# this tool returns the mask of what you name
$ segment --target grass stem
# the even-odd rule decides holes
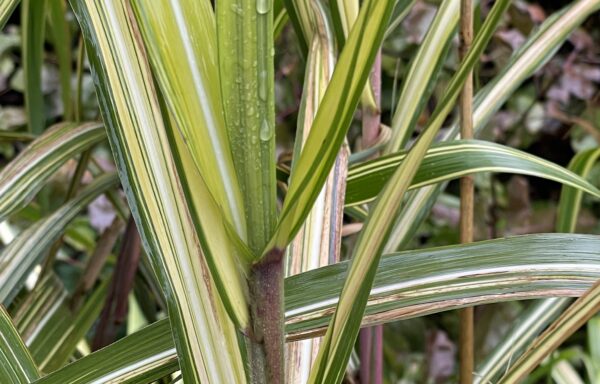
[[[261,260],[254,265],[251,271],[249,284],[250,292],[250,305],[253,327],[249,352],[249,359],[252,375],[250,382],[254,384],[264,383],[277,384],[284,382],[284,336],[283,287],[284,279],[283,261],[284,251],[279,249],[272,249]]]
[[[460,384],[469,384],[473,383],[474,359],[474,310],[472,306],[460,310],[460,338],[459,342],[460,358]],[[472,174],[460,179],[460,235],[461,243],[469,243],[473,241],[474,184]],[[460,99],[461,136],[464,140],[473,138],[473,70],[468,75],[463,87]],[[461,0],[460,25],[460,58],[465,59],[473,41],[473,0]]]

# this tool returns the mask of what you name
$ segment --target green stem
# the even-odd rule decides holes
[[[23,66],[25,77],[25,104],[30,132],[34,134],[41,134],[45,127],[44,101],[41,86],[41,80],[43,60],[43,51],[45,23],[46,0],[23,0],[21,7],[22,27],[23,33],[22,42]]]
[[[66,198],[67,201],[72,198],[76,193],[81,184],[85,171],[90,161],[92,150],[94,148],[90,148],[82,153],[74,173],[70,183]]]
[[[80,36],[78,44],[77,68],[76,77],[77,81],[76,90],[76,94],[74,102],[74,114],[76,121],[82,121],[83,117],[82,94],[83,90],[82,82],[83,84],[83,74],[85,70],[84,65],[85,49],[82,36]]]

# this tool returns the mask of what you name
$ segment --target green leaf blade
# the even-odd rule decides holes
[[[293,27],[300,46],[300,53],[305,56],[309,50],[308,42],[312,41],[312,32],[310,16],[310,3],[305,0],[300,0],[296,1],[292,0],[282,0]]]
[[[458,178],[468,174],[483,172],[498,172],[513,173],[539,177],[562,183],[575,191],[585,192],[600,198],[600,191],[584,179],[571,171],[540,158],[526,153],[522,151],[498,144],[476,140],[460,141],[461,140],[434,144],[427,152],[409,188],[413,189]],[[406,159],[406,152],[399,153],[371,161],[351,168],[348,180],[348,190],[346,196],[346,206],[352,206],[367,203],[377,196],[394,171]]]
[[[270,0],[253,1],[227,0],[218,0],[216,4],[219,68],[224,111],[235,165],[243,197],[246,216],[248,245],[255,254],[259,255],[272,235],[276,219],[275,139],[273,36],[273,7]]]
[[[23,0],[21,10],[23,34],[22,41],[23,66],[25,75],[25,105],[29,128],[30,132],[34,134],[41,134],[45,127],[45,107],[41,84],[42,80],[43,48],[44,40],[45,22],[46,0]]]
[[[0,306],[0,359],[2,367],[0,370],[0,379],[1,383],[14,384],[30,383],[41,376],[30,354],[14,326],[10,317],[4,308]]]
[[[580,210],[582,195],[582,191],[574,187],[565,185],[561,191],[561,195],[558,207],[556,229],[557,232],[575,232],[577,219]],[[587,177],[593,165],[597,162],[600,157],[600,148],[596,148],[580,152],[572,159],[568,167],[570,170],[584,178]]]
[[[392,119],[392,136],[386,147],[386,153],[394,153],[404,148],[407,142],[411,137],[419,117],[432,91],[439,73],[445,61],[452,39],[455,35],[459,18],[460,0],[452,0],[442,2],[416,55],[413,59],[408,73],[402,86],[402,90]]]
[[[75,1],[71,3],[82,28],[95,77],[101,108],[109,133],[109,140],[119,167],[129,202],[146,250],[150,256],[168,302],[169,318],[171,322],[184,380],[191,382],[246,382],[236,330],[223,305],[212,280],[189,213],[187,204],[177,174],[159,104],[155,96],[151,74],[142,50],[140,37],[128,4],[108,2],[100,3],[90,0],[83,2]],[[248,324],[248,315],[243,293],[239,292],[234,303],[238,324]]]
[[[34,141],[18,156],[0,171],[0,221],[6,218],[12,213],[29,202],[33,196],[54,173],[57,169],[69,159],[81,152],[102,141],[105,137],[105,131],[103,125],[99,123],[86,123],[82,124],[64,123],[52,127]]]
[[[600,310],[600,279],[581,297],[576,301],[565,311],[561,315],[556,321],[552,323],[544,333],[534,340],[527,350],[524,355],[520,357],[498,382],[502,384],[520,382],[539,364],[556,349],[570,336],[575,332]]]
[[[484,241],[467,244],[400,252],[383,256],[379,265],[361,326],[368,326],[460,308],[467,305],[499,302],[513,300],[560,296],[577,296],[583,294],[600,276],[600,236],[563,234],[536,234]],[[316,337],[324,333],[337,303],[350,263],[343,261],[286,278],[285,290],[287,342]],[[139,351],[122,360],[125,378],[129,372],[171,366],[176,357],[171,336],[167,331],[153,339],[148,355]],[[105,349],[60,370],[63,374],[51,374],[46,382],[59,383],[49,378],[59,377],[63,380],[75,380],[80,371],[77,367],[85,361],[99,361],[95,354],[109,357],[112,345]],[[117,379],[121,365],[117,364],[113,373],[108,365],[99,366],[100,373]],[[156,322],[152,327],[168,327],[167,319]],[[131,348],[137,348],[133,341],[125,343]]]
[[[383,256],[380,261],[362,322],[365,326],[435,313],[474,304],[533,298],[582,295],[600,277],[600,236],[567,234],[536,234],[482,241],[469,244],[399,252]],[[323,334],[331,318],[350,267],[352,263],[346,261],[310,271],[286,278],[286,330],[289,341]]]
[[[184,138],[185,144],[189,146],[190,153],[212,195],[242,239],[246,240],[246,227],[243,201],[232,157],[231,146],[224,119],[217,59],[217,40],[214,14],[209,1],[173,0],[135,0],[132,4],[154,73],[177,129]]]
[[[600,9],[600,0],[579,0],[567,6],[550,17],[538,28],[521,48],[516,52],[500,74],[477,93],[474,102],[473,122],[475,131],[480,131],[493,115],[506,101],[523,82],[546,63],[567,39],[574,30],[590,15]],[[459,128],[456,123],[448,133],[445,138],[458,137]]]
[[[0,28],[3,28],[5,24],[18,4],[20,3],[20,0],[8,0],[0,2]]]
[[[119,382],[124,383],[132,383],[151,382],[179,369],[177,357],[168,320],[165,319],[150,325],[114,343],[40,379],[35,383],[44,384],[61,384],[65,383],[78,384],[85,384],[90,382],[103,383]],[[87,372],[83,376],[81,372]]]
[[[98,286],[87,300],[81,309],[74,313],[64,304],[53,313],[44,323],[35,336],[28,343],[30,349],[33,357],[42,371],[48,372],[52,372],[58,369],[64,365],[72,355],[76,348],[78,343],[81,341],[97,319],[103,307],[103,303],[106,295],[108,280],[106,280]],[[65,323],[65,318],[69,318],[72,320]]]
[[[68,201],[61,207],[45,219],[37,222],[25,230],[6,247],[0,255],[0,301],[5,305],[9,304],[22,286],[29,273],[42,259],[49,248],[62,234],[67,224],[86,206],[101,194],[117,184],[119,178],[114,174],[106,174],[97,178],[74,198]]]
[[[322,190],[302,227],[288,248],[286,257],[285,274],[289,276],[339,261],[341,257],[341,243],[340,234],[342,229],[345,186],[348,164],[348,149],[345,143],[340,150],[334,166],[329,175]],[[335,66],[335,42],[328,14],[322,4],[317,2],[313,8],[312,16],[314,29],[308,55],[300,113],[296,131],[295,150],[299,154],[310,131],[317,110],[326,90]],[[293,383],[305,382],[310,373],[311,367],[320,344],[320,340],[312,339],[286,344],[286,382]]]
[[[569,306],[572,300],[552,298],[544,300],[534,305],[521,317],[521,321],[508,331],[505,341],[496,346],[490,354],[478,368],[477,382],[482,383],[498,379],[510,364],[513,356],[518,357],[535,338],[553,321],[558,318],[565,308]],[[575,232],[576,221],[579,214],[582,195],[580,190],[563,184],[560,198],[555,229],[558,232],[571,233]],[[587,177],[592,166],[600,155],[600,149],[591,149],[577,154],[571,161],[568,168],[576,174],[583,178]]]

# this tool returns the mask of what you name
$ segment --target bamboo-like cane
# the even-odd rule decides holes
[[[460,338],[459,342],[460,358],[460,384],[469,384],[473,383],[474,357],[474,351],[473,306],[460,310]],[[473,241],[473,222],[474,192],[473,177],[469,175],[460,179],[460,195],[461,199],[460,222],[460,235],[461,243],[468,243]],[[465,82],[460,99],[461,135],[462,139],[471,139],[473,135],[473,123],[472,119],[473,111],[473,73],[471,72]],[[461,60],[465,57],[471,46],[473,39],[473,7],[472,0],[461,0],[460,29],[460,54]]]

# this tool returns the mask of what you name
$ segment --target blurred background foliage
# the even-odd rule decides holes
[[[518,148],[563,166],[577,153],[600,145],[600,14],[596,13],[571,35],[568,41],[546,65],[520,87],[487,125],[481,138]],[[512,235],[553,231],[560,184],[539,178],[486,173],[476,175],[475,239],[480,240]],[[384,331],[385,383],[442,383],[455,381],[457,372],[458,316],[453,311],[385,325]],[[419,0],[402,23],[388,32],[382,51],[382,122],[389,124],[402,82],[414,54],[436,12],[437,2]],[[277,153],[280,163],[289,163],[304,78],[304,59],[298,50],[292,26],[287,25],[275,42]],[[55,270],[69,292],[77,289],[86,262],[93,252],[101,235],[124,227],[108,199],[104,195],[93,202],[86,211],[69,225],[64,241],[67,246],[60,249]],[[511,54],[523,44],[527,35],[550,14],[568,4],[568,0],[538,1],[515,0],[475,71],[476,84],[484,84],[503,68]],[[529,382],[600,383],[600,319],[596,318],[575,334],[531,376]],[[21,43],[22,34],[20,12],[18,7],[0,34],[0,132],[26,132],[27,116],[24,105],[24,76]],[[432,213],[407,249],[458,243],[459,198],[458,180],[451,183],[434,206]],[[0,223],[0,243],[7,244],[19,231],[62,204],[77,162],[73,159],[63,166],[41,193],[44,198],[31,203],[11,217],[10,224]],[[143,262],[136,276],[128,310],[114,330],[114,338],[119,338],[162,316],[160,295],[155,287],[148,267]],[[531,302],[511,302],[476,307],[476,356],[483,356],[497,344]],[[65,113],[61,99],[59,60],[56,47],[67,42],[55,40],[50,22],[46,24],[41,86],[44,98],[45,118],[48,124],[61,121]],[[79,117],[84,121],[100,119],[89,66],[86,60],[79,79],[76,62],[81,50],[80,34],[73,14],[66,12],[73,69],[71,74],[72,90],[81,82],[81,94],[71,96],[80,100]],[[600,202],[585,194],[577,227],[577,233],[600,234]],[[424,124],[458,64],[457,49],[458,39],[455,39],[432,96],[419,121]],[[25,147],[26,142],[0,139],[0,166],[5,165]],[[115,168],[106,143],[93,147],[93,167],[107,171]],[[359,150],[360,116],[359,111],[347,137],[352,150]],[[116,267],[116,255],[110,254],[101,272],[109,277]],[[600,164],[596,164],[588,179],[600,188]],[[483,1],[477,12],[487,13],[489,2]],[[10,310],[15,311],[20,306],[17,299]],[[84,175],[83,184],[92,178]],[[345,242],[354,241],[349,235]]]

